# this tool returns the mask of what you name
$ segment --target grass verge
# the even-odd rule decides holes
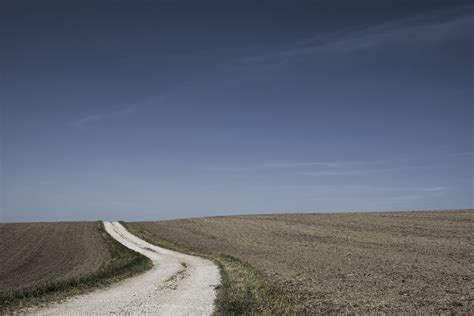
[[[197,252],[180,245],[175,244],[160,238],[148,231],[129,224],[124,222],[120,223],[133,234],[150,243],[165,248],[200,257],[211,260],[216,263],[220,270],[221,274],[221,285],[217,290],[216,306],[215,315],[230,315],[279,314],[304,314],[308,312],[301,304],[295,294],[285,291],[266,276],[251,265],[235,257],[219,253],[207,253]]]
[[[102,267],[95,273],[88,276],[48,282],[37,284],[35,286],[0,294],[0,314],[18,312],[26,308],[44,305],[49,302],[54,301],[58,301],[74,295],[85,293],[121,280],[144,272],[152,267],[151,261],[146,257],[124,246],[111,237],[105,230],[103,222],[97,222],[98,228],[105,243],[106,243],[111,255],[111,261]]]

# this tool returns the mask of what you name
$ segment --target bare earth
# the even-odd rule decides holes
[[[218,267],[210,261],[161,248],[150,244],[129,233],[123,226],[116,222],[105,222],[105,228],[111,236],[127,247],[149,257],[155,266],[149,271],[139,276],[128,279],[108,288],[95,291],[91,293],[74,297],[63,302],[54,304],[44,309],[32,309],[28,312],[37,315],[67,315],[104,314],[147,314],[174,315],[178,314],[197,315],[212,314],[216,293],[215,289],[220,283],[220,277]]]
[[[474,313],[474,210],[463,211],[330,214],[296,214],[216,217],[153,222],[132,223],[135,227],[147,230],[160,238],[198,252],[232,255],[249,263],[277,282],[288,296],[296,297],[301,310],[311,313],[370,313],[377,312],[410,314],[415,313]]]
[[[6,291],[18,290],[48,281],[60,281],[92,275],[109,262],[111,258],[107,245],[104,241],[98,228],[99,222],[59,222],[57,223],[22,223],[0,224],[0,294]]]

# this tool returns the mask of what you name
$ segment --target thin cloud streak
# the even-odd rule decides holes
[[[366,161],[318,161],[294,162],[264,163],[259,165],[247,166],[218,166],[208,167],[205,169],[211,171],[234,172],[240,172],[255,171],[295,169],[309,167],[313,167],[326,168],[322,170],[313,170],[301,173],[299,174],[310,176],[331,176],[348,175],[367,174],[381,172],[388,172],[408,170],[429,169],[433,168],[434,161],[442,161],[448,158],[464,159],[473,155],[474,152],[457,152],[437,154],[435,159],[430,159],[430,165],[426,165],[426,161],[420,158],[406,157],[395,159],[390,159]],[[403,163],[410,163],[415,165],[409,166],[396,167],[388,168],[383,168],[384,165],[399,165]],[[359,169],[353,169],[358,166]],[[366,167],[364,170],[360,168]]]
[[[283,163],[271,163],[263,165],[263,167],[270,168],[287,168],[300,167],[317,166],[326,167],[337,168],[341,168],[346,166],[351,163],[347,162],[328,162],[322,161],[324,162],[305,162]]]
[[[318,166],[316,167],[339,168],[343,168],[353,163],[349,162],[344,162],[336,161],[332,162],[328,161],[315,161],[311,162],[275,163],[267,163],[260,165],[256,166],[242,167],[210,167],[206,169],[216,171],[240,172],[251,171],[263,170],[276,169],[287,169],[307,167],[311,167]]]
[[[464,7],[458,8],[449,13],[437,11],[375,26],[359,30],[348,29],[318,36],[297,42],[291,44],[292,48],[282,49],[275,52],[242,58],[241,61],[245,63],[258,62],[278,62],[282,60],[303,55],[316,53],[325,49],[333,51],[349,51],[368,48],[390,42],[405,41],[438,41],[443,39],[446,33],[458,26],[466,24],[472,24],[473,18],[472,12],[473,6]]]
[[[233,172],[242,172],[256,170],[262,169],[258,167],[207,167],[206,170],[213,171]]]
[[[248,166],[221,166],[207,167],[206,169],[211,171],[234,172],[256,171],[286,169],[295,169],[309,167],[320,167],[326,169],[320,170],[316,170],[304,172],[299,174],[313,176],[328,176],[347,175],[398,171],[409,170],[428,169],[434,166],[420,165],[385,168],[378,168],[374,167],[392,164],[397,164],[410,162],[417,164],[421,164],[423,160],[407,157],[406,158],[366,161],[319,161],[297,162],[265,163],[260,165]],[[461,159],[469,156],[474,155],[474,152],[455,152],[438,155],[438,160],[442,160],[445,158],[457,158]],[[360,169],[347,169],[356,166],[362,167],[372,166],[372,168]]]
[[[157,96],[153,96],[148,98],[144,101],[125,107],[116,110],[106,111],[86,116],[72,121],[70,124],[71,125],[78,128],[84,127],[94,123],[108,119],[114,117],[131,115],[137,113],[141,109],[155,105],[163,101],[165,97],[164,95],[159,95]]]
[[[104,119],[104,115],[102,114],[96,114],[92,115],[86,116],[85,117],[78,119],[72,122],[72,125],[76,127],[82,127],[84,126]]]
[[[346,186],[342,186],[343,189],[358,191],[373,192],[409,192],[430,193],[440,193],[448,191],[450,187],[444,186],[422,187],[388,187],[368,185],[348,185]],[[334,186],[333,189],[337,189]],[[339,191],[340,187],[337,187]]]
[[[440,186],[436,187],[429,187],[421,188],[418,190],[425,192],[443,192],[447,190],[448,190],[448,188],[444,186]]]
[[[316,171],[304,172],[303,175],[312,176],[329,176],[352,175],[369,174],[378,173],[382,173],[398,171],[414,170],[425,169],[431,168],[431,166],[412,166],[408,167],[387,168],[373,169],[368,169],[346,170],[326,170]]]
[[[442,185],[429,187],[430,186],[419,186],[411,187],[409,186],[403,187],[364,185],[360,185],[303,185],[281,186],[280,188],[283,190],[313,191],[324,192],[331,192],[338,193],[342,191],[363,192],[380,192],[378,193],[387,192],[417,192],[421,193],[424,192],[428,193],[445,192],[451,188]]]

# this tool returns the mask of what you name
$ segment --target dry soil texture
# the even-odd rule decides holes
[[[309,312],[387,312],[396,313],[459,312],[474,313],[474,210],[460,211],[369,213],[347,214],[305,214],[217,217],[168,221],[133,223],[135,227],[144,229],[155,234],[160,238],[202,253],[223,253],[237,257],[249,263],[277,282],[287,295],[296,296],[299,307]]]
[[[127,279],[112,286],[83,295],[76,296],[57,304],[53,304],[43,309],[32,309],[27,311],[33,315],[210,315],[213,310],[213,304],[215,297],[215,288],[219,283],[219,269],[211,262],[206,260],[165,249],[152,245],[129,233],[123,226],[116,222],[105,222],[105,228],[112,237],[123,245],[148,257],[152,261],[154,266],[151,270],[136,277]]]
[[[97,272],[102,266],[110,261],[110,254],[109,249],[99,230],[99,222],[58,222],[56,223],[28,223],[0,224],[0,260],[1,264],[0,275],[0,294],[10,291],[19,290],[32,287],[47,282],[62,281],[87,276]]]

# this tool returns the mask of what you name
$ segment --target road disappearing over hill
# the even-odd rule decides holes
[[[148,243],[130,233],[119,222],[104,222],[105,229],[111,236],[125,246],[146,256],[152,260],[154,266],[151,270],[138,276],[127,279],[112,286],[83,295],[76,296],[59,303],[55,303],[44,308],[29,310],[34,315],[52,315],[117,314],[151,314],[170,315],[193,314],[203,315],[212,313],[214,309],[214,302],[216,295],[216,288],[220,283],[220,274],[217,266],[210,261],[197,257],[184,254],[159,247]]]

